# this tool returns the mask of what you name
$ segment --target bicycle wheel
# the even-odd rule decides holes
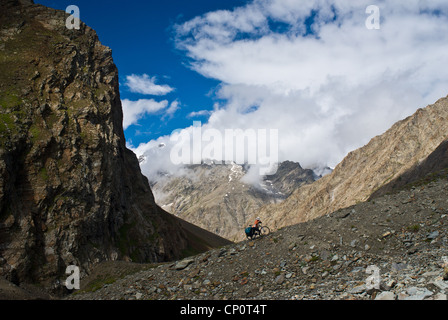
[[[267,235],[271,232],[270,231],[269,227],[265,226],[264,226],[262,227],[261,227],[260,231],[260,235]]]

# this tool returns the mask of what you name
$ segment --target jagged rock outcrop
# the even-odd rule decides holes
[[[40,283],[57,289],[61,287],[58,281],[68,265],[78,265],[84,275],[96,263],[107,260],[128,259],[135,261],[164,261],[180,257],[184,252],[207,247],[207,240],[189,240],[190,231],[183,228],[179,220],[156,206],[147,178],[142,175],[135,154],[126,148],[122,124],[122,111],[118,85],[118,71],[113,62],[111,50],[101,44],[95,31],[82,23],[80,29],[68,30],[65,25],[68,14],[35,4],[31,1],[1,0],[0,21],[0,241],[0,275],[15,283],[27,282]]]
[[[300,164],[296,162],[290,161],[284,161],[279,164],[276,173],[273,175],[266,176],[264,180],[275,189],[280,191],[284,199],[290,196],[295,190],[304,185],[312,183],[316,180],[321,178],[323,176],[317,176],[315,172],[310,169],[306,169],[302,168]],[[326,169],[321,171],[325,172]]]
[[[220,236],[233,241],[245,239],[244,230],[247,220],[255,220],[259,208],[269,203],[277,203],[283,201],[296,189],[305,184],[314,182],[316,177],[312,170],[302,168],[299,163],[287,161],[280,163],[276,174],[265,177],[259,181],[248,181],[244,179],[249,167],[235,164],[205,164],[188,166],[183,169],[183,174],[175,176],[161,174],[156,180],[150,183],[155,196],[156,202],[169,212]]]
[[[259,214],[270,227],[277,228],[310,220],[345,207],[367,200],[373,192],[401,175],[415,165],[427,158],[448,136],[448,98],[442,98],[434,104],[418,110],[411,116],[394,124],[387,132],[372,139],[367,145],[348,154],[336,167],[333,172],[312,184],[304,186],[298,189],[287,199],[280,204],[265,206]]]

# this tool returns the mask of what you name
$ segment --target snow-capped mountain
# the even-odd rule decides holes
[[[258,181],[246,178],[250,167],[233,163],[227,164],[214,164],[211,160],[200,165],[192,165],[184,167],[182,175],[163,173],[159,173],[156,178],[152,178],[150,182],[157,203],[169,212],[205,229],[231,240],[236,240],[241,238],[245,226],[257,217],[258,209],[266,204],[279,203],[288,197],[294,190],[303,185],[314,182],[319,176],[312,170],[302,168],[298,163],[287,161],[280,163],[276,174],[262,177]]]

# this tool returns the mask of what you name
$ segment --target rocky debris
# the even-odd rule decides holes
[[[68,299],[168,299],[208,299],[219,300],[223,299],[308,300],[447,300],[448,281],[444,280],[448,259],[448,200],[446,196],[448,189],[448,179],[444,178],[420,187],[381,197],[369,202],[362,203],[301,224],[283,228],[257,240],[244,241],[200,254],[178,262],[153,265],[144,270],[118,279],[94,291],[89,289],[81,290]]]
[[[174,270],[182,270],[186,268],[195,261],[193,260],[195,259],[187,259],[189,258],[182,260],[175,263],[173,267]]]
[[[35,299],[43,300],[52,299],[52,296],[38,288],[31,286],[20,287],[0,277],[0,300],[4,301],[5,300],[37,300]]]

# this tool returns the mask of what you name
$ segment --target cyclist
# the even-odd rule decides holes
[[[261,218],[259,217],[257,217],[252,227],[252,235],[256,233],[254,232],[260,233],[260,225],[262,222],[261,223]]]

